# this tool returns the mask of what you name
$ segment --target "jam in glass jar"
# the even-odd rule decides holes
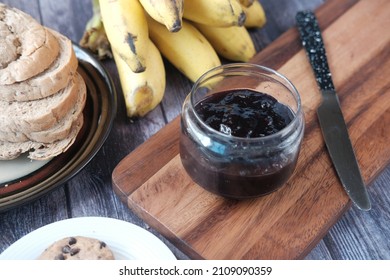
[[[183,166],[194,182],[208,191],[224,197],[238,199],[258,197],[273,192],[285,184],[292,174],[295,168],[304,132],[304,120],[299,93],[288,79],[274,70],[258,65],[247,63],[234,63],[217,67],[207,72],[199,78],[188,95],[183,105],[181,118],[180,155]]]

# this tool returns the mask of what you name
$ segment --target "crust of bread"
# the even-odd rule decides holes
[[[58,56],[46,71],[44,71],[33,77],[24,81],[18,82],[8,85],[0,85],[0,100],[7,101],[30,101],[46,97],[56,93],[67,85],[77,70],[78,61],[73,49],[72,42],[65,36],[53,30],[47,29],[52,33],[59,43],[60,50]]]
[[[6,34],[7,37],[11,36],[12,44],[6,44],[5,47],[15,49],[17,53],[16,59],[11,61],[8,56],[4,59],[0,59],[2,67],[0,70],[0,85],[7,85],[26,80],[38,74],[48,68],[54,60],[59,55],[59,45],[57,40],[51,32],[50,32],[29,15],[19,10],[0,4],[0,20],[2,26],[6,25],[12,34]]]
[[[21,131],[11,132],[4,132],[0,131],[0,141],[11,142],[23,142],[30,141],[46,143],[51,143],[67,137],[71,130],[73,123],[75,123],[82,113],[85,105],[86,99],[86,86],[84,80],[79,76],[77,82],[78,94],[78,98],[75,104],[71,110],[60,120],[52,127],[47,130],[34,131],[30,132]]]

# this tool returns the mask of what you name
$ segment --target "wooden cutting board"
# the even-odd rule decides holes
[[[193,183],[183,169],[178,153],[179,127],[179,118],[177,118],[122,160],[114,170],[112,176],[114,190],[132,210],[192,258],[199,259],[301,259],[321,240],[328,230],[351,205],[337,177],[325,147],[315,111],[321,100],[313,74],[299,39],[297,31],[294,27],[253,58],[253,62],[276,69],[290,79],[301,94],[306,122],[304,140],[297,167],[293,176],[283,188],[269,195],[256,199],[241,201],[223,199],[207,192]],[[368,185],[390,161],[390,39],[390,0],[339,1],[330,0],[316,11],[326,46],[334,81],[364,180]]]

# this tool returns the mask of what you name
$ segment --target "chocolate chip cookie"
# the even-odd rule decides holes
[[[114,256],[112,252],[108,247],[105,242],[99,240],[94,238],[79,236],[73,237],[68,237],[57,241],[50,246],[40,255],[38,259],[43,260],[113,260]]]

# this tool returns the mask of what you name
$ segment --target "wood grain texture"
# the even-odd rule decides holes
[[[67,218],[87,216],[107,216],[131,222],[149,230],[166,243],[179,259],[189,258],[163,236],[129,209],[126,204],[122,203],[112,190],[111,177],[114,167],[126,156],[176,117],[179,113],[184,99],[191,87],[191,83],[165,59],[167,75],[167,89],[161,105],[144,118],[129,120],[126,115],[124,102],[115,65],[111,59],[101,61],[111,75],[117,90],[118,98],[118,111],[111,134],[98,154],[77,176],[51,193],[29,204],[0,214],[0,253],[17,240],[31,231],[49,223]],[[389,194],[390,180],[390,168],[389,164],[382,174],[370,185],[369,192],[373,201],[373,209],[368,212],[361,212],[352,207],[307,256],[306,259],[390,259],[390,231],[388,226],[390,222]],[[260,0],[267,14],[267,23],[264,28],[249,30],[263,62],[276,60],[286,55],[284,51],[276,52],[266,48],[270,43],[278,43],[282,49],[285,41],[284,36],[296,36],[296,31],[283,33],[295,24],[294,17],[297,11],[303,9],[315,9],[326,1],[326,5],[317,10],[318,14],[331,10],[332,15],[341,11],[331,8],[335,1],[315,0]],[[2,2],[24,10],[43,23],[69,36],[74,42],[78,42],[88,20],[92,13],[90,0],[2,0]],[[297,40],[290,47],[295,46],[294,54],[299,51],[300,44]],[[356,1],[344,0],[335,5],[347,5]],[[321,21],[321,25],[328,21],[335,21],[331,16]],[[367,14],[365,20],[375,19]],[[365,41],[361,44],[373,44]],[[281,60],[288,60],[289,56]]]
[[[293,176],[283,189],[259,199],[238,202],[220,198],[209,193],[194,184],[182,168],[177,149],[178,136],[172,133],[179,130],[178,119],[173,120],[165,133],[165,128],[123,160],[113,172],[113,187],[132,210],[163,234],[192,258],[219,259],[294,259],[304,257],[318,242],[350,206],[350,201],[340,185],[326,150],[318,124],[315,111],[321,100],[314,77],[304,51],[300,48],[296,30],[290,30],[254,58],[253,62],[270,66],[284,74],[294,83],[301,95],[306,121],[306,130],[298,166]],[[387,32],[389,3],[385,1],[352,1],[346,2],[328,1],[317,13],[326,43],[330,66],[354,147],[366,182],[370,183],[390,161],[390,149],[386,143],[390,130],[390,96],[389,83],[386,78],[390,73],[390,37]],[[138,162],[141,157],[144,162],[153,162],[151,168],[143,169],[143,177],[139,178]],[[365,13],[376,15],[376,21],[369,23],[360,21]],[[362,42],[375,42],[375,45],[362,46]],[[160,152],[166,147],[168,153]],[[155,158],[153,151],[160,154]]]

